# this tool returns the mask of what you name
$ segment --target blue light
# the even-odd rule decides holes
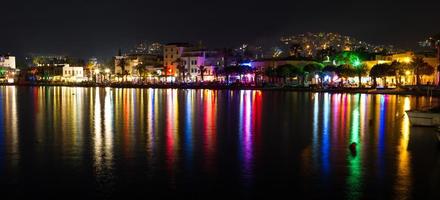
[[[244,66],[252,67],[252,66],[251,62],[246,62],[248,63],[242,63],[239,65]]]

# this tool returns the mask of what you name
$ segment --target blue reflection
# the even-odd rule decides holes
[[[323,120],[322,141],[321,147],[322,161],[322,170],[326,176],[329,172],[330,170],[330,160],[329,156],[330,150],[330,138],[329,134],[330,130],[329,123],[330,115],[329,108],[330,110],[330,105],[329,94],[325,94],[324,96],[323,115]]]
[[[378,142],[378,147],[377,145],[378,151],[378,160],[379,177],[383,177],[384,175],[384,157],[383,159],[385,148],[385,136],[386,116],[386,96],[384,95],[383,94],[380,98],[380,111],[379,126],[378,137],[379,135]]]
[[[319,94],[317,93],[315,93],[313,97],[314,97],[314,102],[313,121],[313,140],[312,138],[313,153],[312,155],[314,164],[313,165],[313,166],[317,166],[318,158],[318,145],[319,121]]]
[[[186,118],[185,123],[185,144],[184,142],[185,148],[185,154],[187,157],[186,164],[188,169],[190,170],[192,169],[193,153],[193,130],[192,123],[193,109],[192,105],[193,101],[192,96],[192,92],[188,91],[186,95],[186,105],[185,114]]]

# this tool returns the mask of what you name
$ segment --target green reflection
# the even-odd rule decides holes
[[[347,185],[348,199],[360,199],[361,195],[362,179],[362,168],[361,155],[357,153],[361,149],[360,134],[360,110],[359,112],[360,106],[360,101],[358,100],[355,104],[354,102],[355,107],[353,111],[352,110],[350,133],[350,143],[348,144],[356,143],[356,152],[352,152],[347,154],[348,166],[348,171],[349,173],[347,179]],[[359,93],[355,98],[360,98]]]

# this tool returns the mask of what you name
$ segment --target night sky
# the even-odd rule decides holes
[[[172,0],[151,1],[143,0],[105,1],[87,0],[55,1],[41,0],[37,1],[12,0],[1,3],[0,12],[1,25],[0,32],[0,53],[8,53],[21,56],[29,53],[63,54],[85,58],[96,56],[102,58],[116,54],[118,48],[129,48],[140,41],[177,42],[195,42],[200,40],[209,47],[233,47],[245,42],[256,43],[278,40],[279,36],[307,32],[336,32],[375,44],[392,44],[402,48],[416,47],[418,42],[431,34],[440,32],[439,13],[440,1],[417,1],[394,3],[398,1],[355,1],[351,3],[325,0],[315,1],[273,0],[262,2],[247,0],[214,0],[194,1]]]

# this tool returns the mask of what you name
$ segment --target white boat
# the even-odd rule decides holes
[[[425,111],[415,110],[408,110],[406,112],[409,118],[410,122],[411,125],[416,126],[440,126],[440,112],[434,112],[430,110]]]

